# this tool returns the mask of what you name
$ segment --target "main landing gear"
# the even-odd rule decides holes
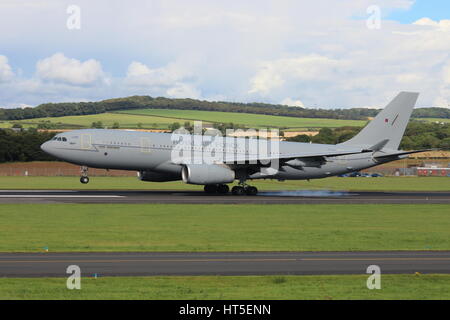
[[[88,171],[88,167],[84,166],[82,166],[81,169],[81,174],[82,176],[80,177],[80,181],[82,184],[86,184],[89,183]]]
[[[234,186],[232,189],[232,194],[235,195],[248,195],[252,196],[257,195],[258,191],[258,190],[256,187],[247,185],[243,184],[245,185]]]
[[[238,195],[236,196],[247,195],[252,196],[257,195],[258,191],[257,187],[251,186],[250,186],[244,183],[240,183],[238,186],[234,186],[231,190],[232,195]],[[208,194],[220,194],[224,195],[229,193],[230,190],[228,186],[224,184],[213,184],[211,185],[205,185],[204,187],[204,191]]]

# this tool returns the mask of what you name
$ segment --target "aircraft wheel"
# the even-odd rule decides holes
[[[252,196],[257,195],[258,191],[258,189],[257,188],[252,186],[248,186],[245,190],[246,194]]]
[[[244,195],[245,193],[245,189],[243,187],[239,186],[234,186],[232,189],[232,194],[235,195]]]
[[[209,194],[212,194],[217,192],[218,190],[218,186],[216,185],[205,185],[204,187],[204,191]]]
[[[223,194],[227,194],[230,190],[229,186],[224,184],[222,184],[218,186],[217,191],[218,193]]]
[[[80,181],[82,184],[86,184],[89,183],[89,177],[82,177],[81,176]]]

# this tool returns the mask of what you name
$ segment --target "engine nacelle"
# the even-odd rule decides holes
[[[164,173],[145,170],[146,171],[140,171],[139,174],[138,178],[142,181],[155,182],[162,182],[175,181],[180,180],[180,179],[179,175],[168,173]]]
[[[229,168],[218,165],[197,165],[185,165],[182,169],[182,178],[183,182],[190,184],[200,185],[217,184],[221,184],[232,183],[235,179],[235,172]]]

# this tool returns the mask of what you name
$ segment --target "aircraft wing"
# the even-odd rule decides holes
[[[221,163],[234,166],[235,167],[241,165],[250,165],[263,166],[268,164],[272,161],[278,160],[281,163],[286,163],[293,166],[303,166],[297,162],[306,162],[318,164],[321,163],[325,163],[327,157],[335,157],[347,155],[368,153],[374,151],[370,149],[352,148],[345,149],[325,150],[321,152],[309,152],[266,154],[261,155],[255,154],[226,153],[224,157],[219,159],[212,157],[209,159],[203,154],[193,155],[193,158],[187,157],[188,158],[181,157],[172,159],[172,162],[178,164],[188,163],[188,159],[192,163]],[[199,156],[198,161],[196,161],[196,156]]]
[[[337,150],[321,152],[311,153],[300,153],[278,154],[258,156],[252,155],[239,155],[241,154],[231,155],[226,157],[223,162],[226,164],[236,164],[252,162],[269,162],[275,160],[280,160],[280,162],[286,162],[297,159],[320,160],[325,160],[325,157],[334,157],[346,155],[359,154],[373,152],[372,150],[358,149],[347,149],[345,150]]]

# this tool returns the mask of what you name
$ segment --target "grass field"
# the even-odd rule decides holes
[[[349,251],[384,250],[450,250],[450,206],[446,205],[260,205],[184,205],[76,204],[1,204],[0,209],[0,252],[40,252],[47,246],[51,252],[128,251]]]
[[[91,127],[92,122],[101,121],[104,126],[112,127],[114,122],[118,122],[121,128],[137,128],[140,122],[143,128],[147,128],[166,129],[171,124],[175,122],[183,122],[185,121],[178,118],[170,118],[150,116],[146,116],[112,113],[103,113],[101,114],[77,116],[54,117],[30,119],[29,120],[13,121],[23,124],[24,127],[28,127],[32,126],[36,127],[39,122],[45,121],[49,121],[52,123],[62,123],[61,128],[67,127],[70,128],[78,127],[83,128],[87,128]],[[2,122],[2,127],[11,126],[13,122]]]
[[[346,178],[330,177],[330,178],[307,181],[303,180],[299,181],[290,181],[280,182],[272,180],[255,180],[250,183],[256,186],[262,191],[275,190],[304,190],[357,191],[450,191],[450,178],[444,177],[393,177],[371,178]],[[203,190],[202,186],[187,185],[182,182],[169,182],[165,183],[147,182],[143,182],[134,177],[91,177],[90,183],[86,185],[81,184],[78,177],[26,177],[2,176],[0,179],[0,189],[43,189],[104,190],[116,190],[120,189],[139,190]]]
[[[0,299],[142,299],[177,299],[182,300],[187,299],[198,300],[212,299],[216,300],[255,299],[287,300],[316,299],[326,300],[369,299],[416,299],[420,300],[437,299],[450,299],[450,275],[382,275],[381,290],[368,290],[366,286],[367,275],[348,275],[344,276],[260,276],[226,277],[213,276],[191,277],[128,277],[82,278],[81,285],[81,290],[67,290],[65,278],[0,279]]]
[[[173,118],[179,118],[191,120],[200,120],[208,122],[217,122],[241,124],[246,126],[255,128],[266,127],[293,128],[314,128],[331,127],[354,126],[364,126],[367,121],[353,120],[321,119],[317,118],[301,118],[254,114],[208,111],[184,110],[162,109],[139,109],[135,110],[129,110],[119,111],[120,113],[150,116],[155,116]]]

